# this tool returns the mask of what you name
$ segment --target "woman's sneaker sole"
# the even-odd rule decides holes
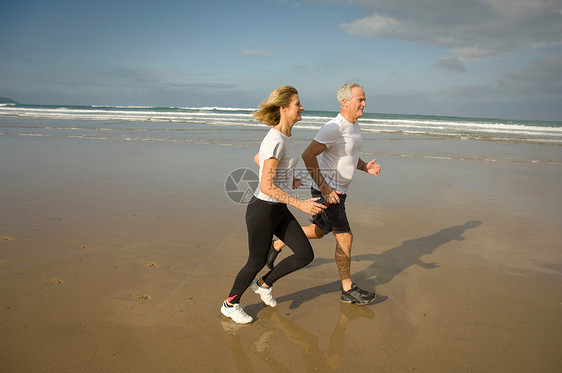
[[[224,302],[221,308],[221,313],[226,317],[230,318],[236,323],[241,324],[245,324],[253,322],[253,318],[246,313],[243,307],[238,304],[234,304],[234,306],[228,307]]]

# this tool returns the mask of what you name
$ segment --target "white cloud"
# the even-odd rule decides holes
[[[357,20],[349,24],[342,23],[341,28],[351,35],[365,36],[366,35],[373,35],[390,34],[398,32],[401,23],[391,17],[380,15],[376,13],[368,17]]]
[[[435,67],[442,68],[448,70],[455,71],[464,72],[468,71],[463,62],[456,57],[443,57],[434,65]]]
[[[340,25],[343,30],[351,35],[369,38],[385,38],[441,47],[450,51],[465,59],[475,59],[493,56],[498,56],[541,48],[549,46],[562,45],[562,0],[428,0],[416,2],[409,0],[347,0],[346,3],[352,2],[363,6],[370,15]]]
[[[495,51],[488,49],[484,49],[477,45],[472,46],[459,48],[451,48],[451,51],[455,54],[460,58],[465,59],[473,59],[471,60],[481,59],[493,55]]]

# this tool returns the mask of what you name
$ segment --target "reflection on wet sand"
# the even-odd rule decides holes
[[[307,371],[332,372],[339,371],[343,361],[344,341],[347,328],[350,322],[360,318],[373,319],[375,315],[371,308],[363,306],[341,303],[341,310],[330,337],[328,350],[324,352],[320,349],[317,335],[299,326],[295,323],[282,316],[276,308],[267,307],[259,312],[259,319],[271,321],[266,329],[254,340],[248,343],[243,342],[241,334],[251,331],[251,326],[236,324],[229,320],[222,320],[221,323],[229,342],[237,370],[241,372],[254,372],[255,368],[252,360],[248,355],[250,350],[261,358],[273,372],[286,372],[291,371],[286,362],[280,361],[275,352],[274,336],[278,338],[285,338],[290,342],[294,342],[302,348],[302,357]],[[279,332],[283,333],[280,337]]]

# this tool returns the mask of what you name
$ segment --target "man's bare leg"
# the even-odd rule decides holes
[[[334,233],[337,241],[335,256],[336,264],[339,270],[342,286],[342,290],[341,301],[347,303],[354,303],[362,305],[369,304],[376,298],[376,294],[373,292],[366,291],[353,284],[350,273],[351,261],[351,247],[353,239],[353,236],[351,232],[345,233]]]
[[[318,239],[323,238],[324,234],[323,230],[318,227],[318,226],[314,224],[311,224],[307,226],[302,226],[302,228],[305,234],[308,239]],[[275,250],[279,252],[283,248],[287,245],[286,244],[280,240],[276,240],[273,244]]]
[[[336,263],[340,276],[343,290],[347,291],[351,289],[352,282],[350,273],[351,261],[351,249],[353,238],[352,232],[347,232],[345,233],[334,233],[337,242],[336,246],[335,255],[335,259]]]

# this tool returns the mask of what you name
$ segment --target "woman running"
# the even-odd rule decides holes
[[[312,215],[320,213],[326,206],[316,202],[317,198],[302,200],[289,194],[294,185],[293,170],[297,162],[297,154],[291,133],[294,124],[300,120],[303,109],[296,88],[289,86],[276,88],[254,114],[256,119],[272,127],[261,143],[259,153],[259,184],[252,199],[247,205],[246,220],[249,242],[249,258],[236,277],[231,291],[221,308],[221,313],[235,322],[243,324],[252,322],[253,318],[245,312],[240,303],[240,298],[249,286],[266,305],[273,307],[277,305],[271,288],[277,280],[309,264],[314,258],[313,250],[300,225],[286,205],[290,205]],[[255,278],[259,271],[265,266],[272,239],[274,235],[287,244],[294,254],[287,257],[261,278]]]

